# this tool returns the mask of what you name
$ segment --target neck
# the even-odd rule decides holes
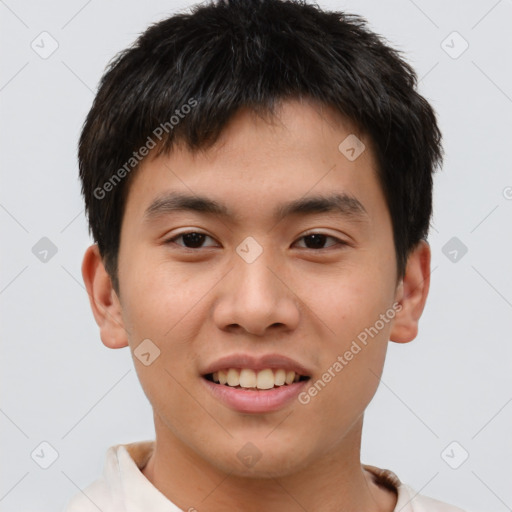
[[[201,458],[180,441],[170,430],[155,417],[156,442],[154,451],[143,470],[143,474],[157,489],[182,510],[217,512],[232,510],[279,512],[285,510],[291,512],[317,511],[328,512],[393,512],[396,502],[396,494],[377,485],[370,474],[363,469],[360,462],[360,448],[362,425],[362,417],[339,443],[328,453],[321,456],[304,468],[279,477],[256,478],[227,473]]]

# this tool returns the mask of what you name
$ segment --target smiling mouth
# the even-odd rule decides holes
[[[226,368],[228,369],[218,371],[204,375],[205,379],[216,384],[222,385],[233,388],[251,390],[268,390],[284,386],[289,386],[297,382],[309,380],[310,376],[301,375],[292,370],[278,369],[265,369],[258,371],[248,369]]]

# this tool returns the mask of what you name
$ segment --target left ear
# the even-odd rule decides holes
[[[425,240],[421,240],[410,254],[407,261],[405,276],[397,289],[395,300],[401,305],[401,309],[396,313],[390,335],[390,340],[399,343],[406,343],[411,341],[417,336],[419,320],[424,309],[430,285],[430,272],[431,252],[429,244]]]

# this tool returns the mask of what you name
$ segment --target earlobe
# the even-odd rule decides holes
[[[406,343],[411,341],[417,336],[418,330],[418,323],[425,306],[430,284],[430,267],[431,253],[429,243],[422,239],[411,253],[408,258],[405,275],[397,290],[397,295],[396,299],[402,308],[396,314],[390,334],[390,340],[399,343]]]
[[[94,317],[100,329],[100,334],[103,344],[110,348],[120,348],[128,346],[128,339],[122,316],[121,305],[114,289],[113,288],[111,279],[104,266],[97,244],[93,244],[85,252],[82,264],[82,274],[85,286],[88,294],[91,307]]]

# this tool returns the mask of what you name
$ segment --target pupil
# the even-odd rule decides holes
[[[191,243],[194,249],[195,248],[200,247],[202,243],[204,240],[205,235],[201,233],[189,233],[182,235],[186,246],[189,247]]]
[[[314,234],[306,236],[306,241],[307,239],[311,239],[313,240],[313,244],[305,244],[308,245],[313,245],[312,249],[313,248],[322,248],[325,242],[326,235],[320,234]]]

